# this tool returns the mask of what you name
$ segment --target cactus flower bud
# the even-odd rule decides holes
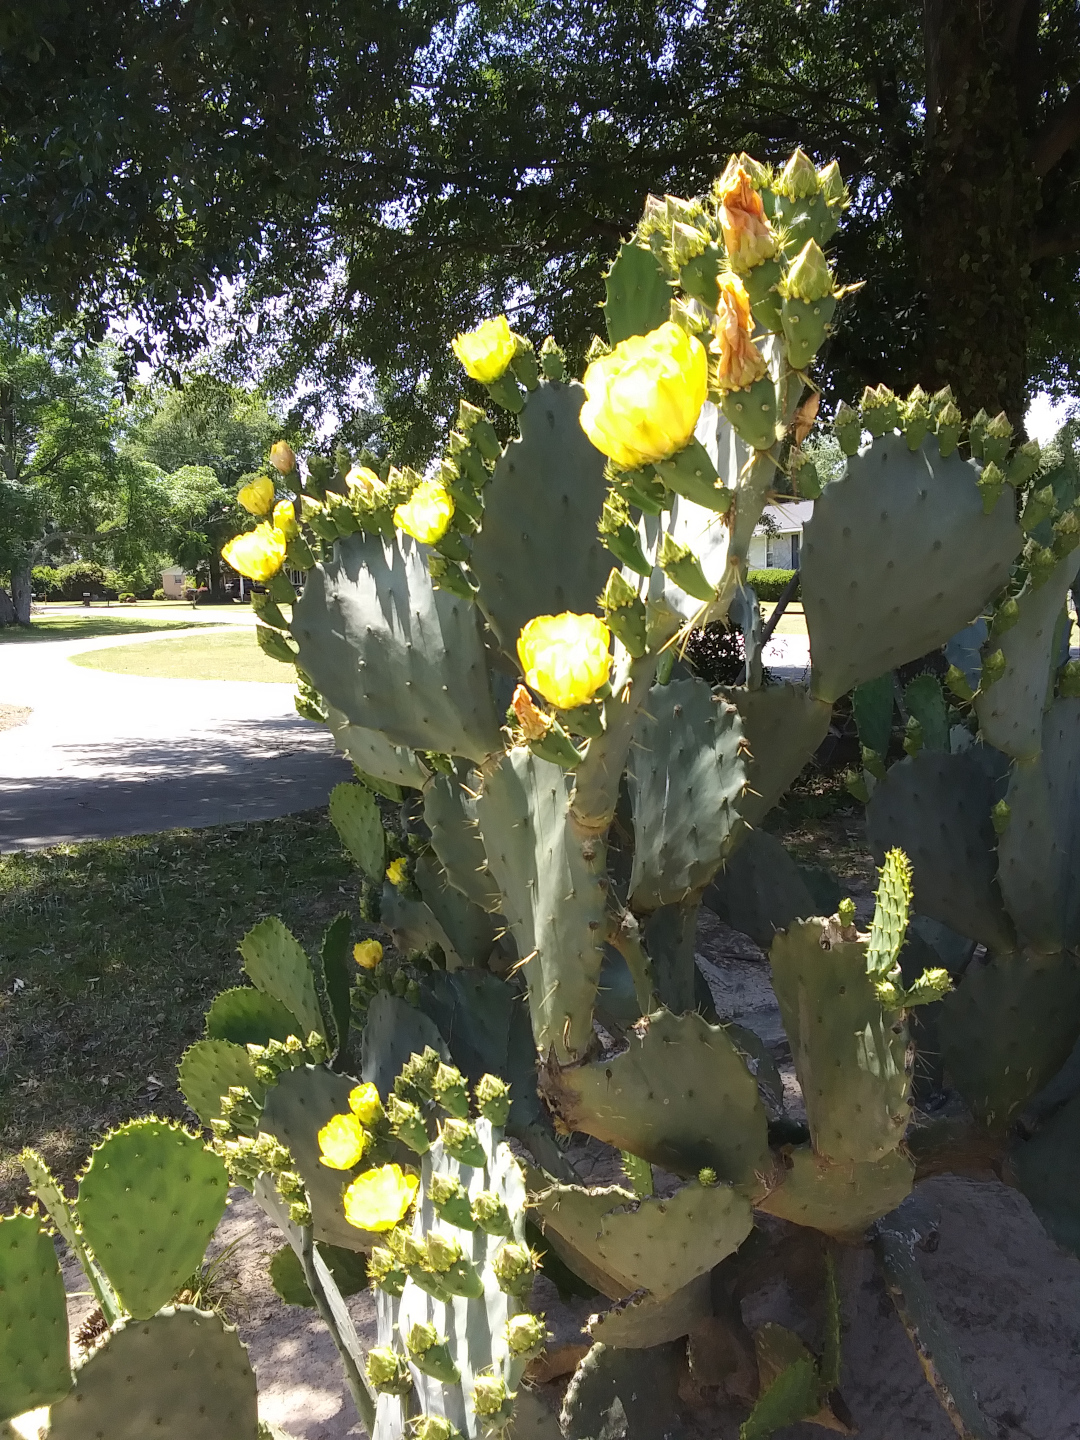
[[[413,1422],[411,1434],[413,1440],[461,1440],[460,1432],[449,1420],[442,1416],[431,1414],[420,1416]]]
[[[932,419],[929,406],[929,398],[920,386],[916,385],[910,393],[902,407],[901,424],[909,449],[915,451],[920,447],[929,431]]]
[[[1075,698],[1080,697],[1080,660],[1070,659],[1060,670],[1058,678],[1058,693],[1064,698]]]
[[[751,337],[752,321],[749,297],[741,279],[731,271],[718,277],[717,325],[720,353],[716,385],[722,390],[746,389],[767,374],[767,365],[763,356]]]
[[[915,716],[909,716],[906,725],[906,732],[902,747],[909,756],[914,757],[920,753],[924,746],[924,733],[922,725]]]
[[[929,405],[931,413],[936,420],[947,405],[955,405],[955,398],[950,385],[945,385],[930,398]]]
[[[697,559],[687,547],[674,540],[668,532],[664,532],[658,554],[658,563],[664,574],[689,595],[696,599],[707,602],[716,599],[716,589],[706,578]]]
[[[952,401],[951,396],[938,410],[936,416],[936,433],[941,457],[946,458],[956,450],[963,427],[962,414]],[[945,392],[938,392],[939,396]]]
[[[706,1187],[710,1187],[715,1186],[718,1182],[717,1172],[710,1167],[703,1167],[698,1174],[698,1181],[701,1186]]]
[[[407,1099],[418,1093],[424,1099],[432,1098],[431,1082],[440,1062],[440,1056],[432,1046],[426,1046],[423,1052],[411,1054],[395,1081],[395,1093]]]
[[[870,797],[870,791],[864,774],[849,768],[843,775],[843,781],[845,788],[852,797],[863,804],[867,804]]]
[[[454,1362],[445,1337],[440,1339],[433,1325],[423,1322],[414,1322],[405,1338],[406,1348],[412,1361],[421,1372],[445,1384],[456,1384],[460,1379],[460,1372]]]
[[[642,575],[650,575],[652,567],[642,551],[637,529],[632,523],[627,502],[616,490],[611,490],[605,500],[598,531],[602,543],[622,564]]]
[[[856,454],[860,446],[863,427],[862,420],[858,412],[845,401],[841,401],[833,421],[833,429],[843,453],[849,457]]]
[[[335,1114],[318,1133],[321,1165],[338,1170],[348,1170],[357,1165],[362,1157],[369,1137],[355,1114]]]
[[[963,670],[955,665],[950,665],[945,677],[945,684],[954,696],[962,702],[970,702],[974,695],[974,691]]]
[[[369,505],[377,506],[385,501],[388,493],[388,487],[375,471],[366,466],[354,465],[346,472],[345,481],[351,499],[354,497]]]
[[[473,1199],[471,1208],[473,1217],[480,1228],[492,1235],[511,1236],[514,1232],[509,1212],[503,1200],[495,1192],[481,1191]]]
[[[1028,569],[1033,588],[1038,588],[1047,581],[1058,563],[1058,558],[1051,547],[1044,547],[1034,542],[1029,542],[1025,548],[1024,559]]]
[[[849,193],[841,174],[838,162],[835,159],[817,171],[819,187],[830,207],[843,208],[849,203]]]
[[[779,193],[790,199],[806,199],[818,194],[822,187],[818,173],[811,159],[798,147],[789,158],[778,178],[776,188]]]
[[[431,1146],[420,1110],[414,1103],[400,1098],[395,1094],[388,1097],[386,1109],[391,1129],[396,1138],[418,1154],[425,1154]]]
[[[983,437],[990,418],[985,409],[981,408],[970,423],[968,437],[970,451],[973,458],[980,460],[984,459],[983,450]]]
[[[1003,798],[991,808],[990,814],[991,820],[995,833],[999,835],[1003,834],[1009,823],[1011,816],[1011,808]]]
[[[359,1229],[376,1232],[389,1230],[398,1225],[413,1203],[419,1184],[418,1176],[404,1173],[397,1163],[378,1167],[364,1172],[346,1189],[343,1199],[345,1217],[349,1223]]]
[[[566,358],[565,353],[557,344],[552,336],[548,336],[544,341],[539,352],[541,369],[546,379],[557,381],[563,381],[566,377]]]
[[[517,341],[504,314],[485,321],[475,330],[458,334],[452,342],[452,349],[468,375],[481,384],[490,385],[502,377],[510,365],[517,350]]]
[[[491,1074],[484,1074],[474,1086],[474,1095],[480,1112],[493,1126],[505,1126],[510,1110],[510,1087],[501,1078]]]
[[[440,1273],[447,1272],[462,1259],[463,1254],[460,1243],[454,1238],[434,1231],[427,1236],[426,1245],[427,1262],[432,1270]]]
[[[290,499],[284,499],[275,505],[272,516],[273,526],[289,540],[295,539],[299,532],[299,527],[296,519],[294,502]]]
[[[267,523],[262,523],[253,530],[236,536],[223,547],[221,553],[222,557],[237,573],[264,584],[280,571],[286,559],[287,538],[281,531]]]
[[[839,901],[837,913],[841,928],[846,929],[854,925],[855,917],[855,903],[851,897],[844,897]]]
[[[800,448],[793,448],[789,457],[789,471],[796,493],[803,498],[815,499],[820,496],[823,486],[816,467],[808,454]]]
[[[476,1376],[472,1397],[473,1408],[476,1414],[490,1421],[496,1418],[509,1418],[510,1410],[514,1395],[508,1391],[502,1377],[482,1374]]]
[[[587,399],[580,412],[580,424],[593,445],[622,468],[633,469],[672,456],[691,440],[708,390],[708,360],[703,345],[670,320],[644,336],[631,336],[589,365],[583,381]]]
[[[625,580],[618,569],[613,568],[599,600],[609,628],[635,659],[645,654],[647,644],[646,608],[633,587]]]
[[[455,508],[453,498],[445,487],[433,481],[421,481],[407,501],[397,506],[393,513],[394,522],[397,527],[421,543],[434,544],[445,536],[452,520]]]
[[[1003,652],[999,649],[984,658],[981,669],[980,684],[980,689],[984,691],[1003,676],[1006,668],[1006,662]]]
[[[372,1082],[365,1082],[351,1089],[348,1099],[350,1110],[363,1125],[375,1125],[384,1119],[384,1111],[377,1088]]]
[[[390,1250],[381,1246],[375,1246],[369,1256],[367,1270],[369,1281],[375,1286],[396,1298],[401,1298],[408,1273],[399,1264]]]
[[[268,514],[273,509],[275,490],[274,481],[268,477],[258,477],[239,489],[237,500],[242,507],[252,515],[259,516]]]
[[[546,1345],[547,1331],[542,1317],[529,1313],[519,1313],[508,1320],[506,1328],[506,1336],[509,1353],[515,1357],[532,1357],[539,1353]]]
[[[469,1106],[468,1097],[464,1078],[457,1068],[441,1062],[433,1075],[431,1086],[434,1098],[449,1114],[462,1119],[467,1118]]]
[[[1021,445],[1009,461],[1006,473],[1008,482],[1015,487],[1023,485],[1037,473],[1041,462],[1042,452],[1038,441],[1032,440]]]
[[[1062,559],[1080,544],[1080,520],[1075,509],[1069,509],[1053,524],[1054,536],[1052,547],[1055,556]]]
[[[860,404],[863,424],[876,439],[895,429],[899,418],[899,406],[896,395],[883,384],[875,388],[867,386],[864,390]]]
[[[1018,623],[1020,616],[1019,605],[1015,598],[1009,597],[1000,604],[995,613],[992,621],[989,634],[991,639],[997,639]]]
[[[719,217],[725,245],[732,268],[738,272],[749,270],[777,254],[778,243],[769,221],[765,216],[761,197],[748,170],[733,155],[718,184],[717,192],[720,203]]]
[[[793,298],[808,302],[820,300],[833,294],[833,278],[824,254],[816,241],[810,238],[806,243],[777,287],[785,298]]]
[[[293,472],[296,467],[296,456],[291,446],[285,440],[279,440],[273,444],[270,451],[269,462],[280,474],[287,475]]]
[[[367,1375],[372,1385],[379,1393],[403,1396],[409,1394],[412,1389],[413,1382],[405,1357],[388,1347],[375,1347],[369,1351],[366,1360]]]
[[[596,616],[565,612],[557,616],[538,616],[528,622],[521,632],[517,644],[517,652],[527,684],[558,710],[570,710],[589,701],[608,682],[610,673],[610,633],[607,626]]]
[[[1020,520],[1021,529],[1027,534],[1035,529],[1045,520],[1052,516],[1056,508],[1056,498],[1051,485],[1029,492]]]
[[[1013,428],[1004,412],[1001,412],[987,422],[982,439],[982,459],[1001,465],[1005,460],[1012,442]]]
[[[681,268],[703,253],[709,244],[709,235],[698,228],[677,221],[672,224],[668,239],[671,257],[676,267]]]
[[[491,1262],[500,1289],[519,1298],[527,1294],[531,1287],[536,1266],[535,1258],[527,1246],[508,1240],[496,1253]]]
[[[434,1207],[439,1216],[448,1223],[470,1231],[476,1228],[468,1198],[458,1177],[442,1174],[434,1174],[428,1188],[428,1193]]]
[[[422,1355],[433,1346],[440,1342],[435,1327],[429,1323],[421,1322],[414,1322],[405,1338],[406,1349],[413,1355]]]
[[[447,1152],[461,1163],[476,1167],[483,1166],[486,1158],[474,1127],[470,1120],[451,1118],[444,1122],[440,1130],[440,1136]]]
[[[353,957],[356,964],[364,970],[374,970],[381,963],[383,956],[383,946],[379,941],[371,939],[354,943],[353,952]]]

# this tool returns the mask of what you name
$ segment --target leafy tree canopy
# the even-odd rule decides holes
[[[0,91],[5,95],[0,153],[0,266],[10,286],[57,297],[77,293],[109,314],[128,303],[175,348],[197,343],[213,325],[202,303],[222,275],[237,281],[228,314],[259,321],[238,327],[229,349],[238,374],[254,369],[283,394],[300,384],[302,410],[357,412],[357,373],[379,377],[367,404],[402,457],[425,455],[459,385],[446,337],[504,307],[536,339],[551,331],[580,353],[597,324],[601,266],[638,215],[647,189],[690,193],[708,184],[733,149],[776,160],[800,142],[819,159],[837,155],[855,198],[837,249],[841,274],[868,283],[847,305],[824,367],[827,387],[851,395],[869,380],[934,385],[949,377],[966,403],[1004,404],[1017,415],[1031,386],[1074,387],[1080,380],[1077,257],[1080,234],[1080,18],[1073,0],[931,0],[923,7],[885,0],[611,0],[514,0],[483,4],[316,1],[302,8],[203,0],[124,0],[106,8],[11,0],[0,23]]]

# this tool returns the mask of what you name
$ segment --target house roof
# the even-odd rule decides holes
[[[801,533],[804,526],[813,514],[814,502],[809,500],[782,500],[764,507],[763,516],[772,519],[779,534]],[[759,526],[755,533],[765,533]]]

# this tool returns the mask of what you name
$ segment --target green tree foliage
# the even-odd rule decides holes
[[[1017,419],[1031,385],[1076,386],[1079,376],[1077,244],[1080,236],[1080,16],[1070,0],[936,0],[922,8],[894,0],[602,0],[583,7],[552,0],[347,5],[325,0],[303,7],[135,1],[74,13],[62,0],[11,0],[0,23],[0,93],[4,93],[0,270],[18,290],[89,300],[102,315],[131,307],[175,349],[197,345],[210,323],[202,301],[223,275],[235,278],[238,315],[261,323],[235,327],[233,359],[312,408],[357,409],[357,374],[379,377],[358,408],[378,413],[399,458],[426,457],[459,383],[443,337],[502,307],[537,340],[550,330],[580,355],[597,325],[598,262],[629,229],[648,188],[691,193],[710,180],[726,153],[744,148],[776,160],[800,142],[819,159],[836,154],[855,200],[838,247],[842,271],[867,277],[866,290],[848,300],[825,364],[825,387],[852,396],[867,382],[935,387],[948,377],[966,409],[1006,407]]]

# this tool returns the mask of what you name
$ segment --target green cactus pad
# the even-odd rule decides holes
[[[1002,677],[977,695],[974,703],[983,740],[1016,759],[1032,759],[1040,750],[1043,715],[1055,665],[1055,629],[1080,559],[1074,551],[1058,562],[1047,580],[1035,588],[1030,577],[1017,599],[1019,620],[989,644],[991,649],[1001,649],[1006,664]]]
[[[908,1118],[908,1077],[905,1064],[907,1033],[898,1013],[883,1011],[867,969],[866,944],[843,939],[835,922],[800,921],[775,937],[769,953],[774,987],[802,1088],[815,1152],[836,1162],[865,1163],[881,1159],[900,1144]]]
[[[707,884],[733,843],[733,833],[745,827],[736,809],[746,783],[741,722],[736,707],[716,701],[707,682],[694,677],[651,688],[640,714],[629,759],[628,780],[632,804],[635,845],[630,897],[638,913],[682,901]]]
[[[612,346],[634,335],[645,335],[668,320],[673,291],[664,272],[662,263],[649,247],[633,242],[621,244],[617,257],[605,277],[606,296],[603,308],[609,340]]]
[[[271,1283],[276,1293],[288,1304],[309,1308],[315,1308],[315,1301],[307,1284],[302,1264],[292,1244],[286,1244],[273,1254],[267,1268]],[[361,1292],[368,1284],[366,1257],[363,1253],[323,1244],[319,1248],[324,1262],[333,1277],[340,1295],[347,1297]]]
[[[628,1297],[634,1288],[626,1276],[611,1268],[601,1260],[597,1242],[603,1217],[616,1207],[634,1204],[634,1191],[618,1186],[589,1187],[576,1185],[557,1185],[546,1189],[531,1199],[530,1206],[535,1212],[547,1242],[573,1271],[608,1298],[618,1300]]]
[[[938,1026],[942,1059],[949,1075],[975,1113],[990,1127],[1002,1132],[1019,1109],[1051,1079],[1069,1054],[1080,1030],[1080,959],[1068,953],[1041,955],[1031,952],[995,955],[986,962],[971,961],[960,983],[943,1001]]]
[[[890,742],[895,701],[893,673],[889,671],[873,680],[866,681],[856,686],[852,694],[852,706],[860,743],[864,747],[883,757],[887,754]]]
[[[277,1000],[287,1008],[303,1028],[304,1039],[312,1032],[324,1035],[325,1029],[316,991],[311,963],[304,950],[292,934],[277,917],[270,916],[258,923],[242,939],[239,947],[244,960],[244,969],[256,987]]]
[[[382,786],[395,788],[397,792],[389,797],[400,799],[400,787],[422,788],[430,773],[427,768],[411,749],[394,745],[379,731],[350,724],[346,715],[335,707],[328,706],[329,725],[337,746],[358,770]]]
[[[943,461],[933,438],[911,453],[903,436],[887,435],[848,460],[847,476],[826,487],[804,532],[801,560],[801,590],[811,645],[814,695],[832,702],[854,686],[938,648],[972,618],[1007,579],[1022,538],[1010,504],[1001,503],[985,515],[974,469],[954,455]]]
[[[344,845],[361,871],[374,881],[382,882],[386,864],[386,837],[377,803],[369,790],[364,785],[344,783],[336,786],[329,796],[329,810],[330,818]]]
[[[478,600],[501,647],[516,662],[516,644],[522,628],[535,616],[595,612],[599,595],[611,569],[611,558],[596,533],[608,487],[604,477],[605,458],[589,441],[578,420],[585,395],[581,385],[543,382],[529,397],[519,417],[520,437],[510,443],[497,463],[494,476],[486,490],[482,527],[473,544],[471,565],[480,587]]]
[[[386,881],[381,892],[380,923],[389,934],[396,949],[406,955],[413,951],[429,951],[435,944],[441,948],[451,968],[458,968],[465,963],[458,954],[450,938],[428,906],[422,901],[405,896],[390,883]]]
[[[426,853],[418,858],[415,869],[415,880],[425,903],[448,938],[460,963],[449,968],[485,966],[500,930],[505,928],[485,909],[474,903],[463,892],[452,885],[447,874],[436,857]]]
[[[752,1212],[747,1198],[727,1185],[702,1185],[695,1179],[667,1197],[648,1197],[602,1215],[595,1245],[600,1260],[609,1271],[617,1270],[628,1279],[630,1291],[645,1289],[658,1300],[668,1298],[735,1251],[752,1229]]]
[[[996,878],[995,848],[997,841],[991,820],[991,809],[1003,793],[1006,761],[999,753],[977,745],[955,756],[924,752],[893,765],[875,788],[866,812],[868,834],[876,862],[881,863],[888,848],[899,846],[913,863],[914,906],[919,911],[994,949],[1011,949],[1014,943],[1013,929],[1003,904]]]
[[[424,818],[431,832],[432,846],[444,869],[448,880],[475,904],[488,911],[498,911],[502,899],[488,867],[487,858],[475,813],[475,798],[483,784],[479,774],[472,771],[465,780],[442,772],[434,775],[424,791]]]
[[[425,548],[400,533],[388,544],[376,536],[356,534],[336,543],[333,560],[309,570],[303,594],[293,611],[293,633],[300,646],[299,664],[319,691],[355,725],[381,732],[391,745],[481,760],[501,747],[477,611],[472,604],[432,585]]]
[[[145,1320],[130,1320],[77,1370],[75,1388],[51,1413],[49,1440],[144,1440],[151,1435],[166,1440],[258,1440],[257,1386],[246,1350],[233,1327],[225,1325],[216,1314],[178,1305]]]
[[[680,1016],[658,1010],[628,1034],[628,1049],[611,1059],[562,1068],[549,1061],[541,1075],[541,1088],[553,1110],[569,1128],[587,1133],[678,1174],[691,1175],[710,1166],[723,1181],[750,1186],[771,1168],[767,1139],[767,1122],[754,1077],[723,1028],[709,1024],[695,1012]]]
[[[431,1019],[440,1034],[451,1037],[450,1050],[454,1062],[472,1085],[486,1074],[500,1075],[505,1074],[514,1007],[522,1008],[519,995],[506,983],[488,971],[473,969],[454,973],[434,972],[421,977],[419,1007]]]
[[[305,1041],[307,1034],[289,1009],[273,996],[245,985],[221,992],[214,999],[206,1016],[205,1034],[208,1039],[220,1040],[243,1046],[250,1044],[265,1045],[272,1039],[284,1041],[292,1034]]]
[[[476,810],[490,867],[504,898],[503,910],[522,955],[536,1045],[544,1051],[553,1046],[562,1059],[571,1058],[585,1051],[592,1041],[592,1009],[600,972],[605,922],[604,844],[596,837],[581,838],[573,831],[569,811],[574,777],[519,746],[510,751],[487,776]]]
[[[390,1343],[393,1324],[405,1336],[415,1323],[433,1324],[438,1334],[446,1337],[448,1351],[460,1373],[460,1382],[447,1385],[410,1366],[423,1413],[444,1415],[466,1436],[476,1440],[487,1429],[472,1408],[471,1396],[477,1374],[495,1371],[510,1392],[516,1391],[528,1359],[509,1355],[505,1340],[507,1321],[523,1309],[521,1301],[500,1289],[491,1263],[504,1243],[525,1244],[525,1183],[519,1166],[501,1136],[501,1132],[481,1117],[474,1122],[485,1164],[475,1167],[459,1163],[444,1150],[441,1140],[434,1141],[421,1166],[421,1188],[411,1233],[421,1242],[433,1233],[458,1241],[468,1263],[483,1281],[483,1293],[474,1298],[454,1294],[449,1300],[436,1300],[410,1277],[397,1302],[382,1292],[377,1295],[380,1343]],[[511,1219],[512,1236],[508,1239],[482,1231],[459,1229],[437,1216],[430,1195],[431,1178],[437,1173],[457,1178],[471,1201],[484,1190],[494,1192],[503,1201]]]
[[[1080,860],[1080,834],[1076,825],[1080,808],[1080,700],[1058,698],[1042,719],[1039,758],[1014,766],[1006,798],[1010,817],[998,843],[998,881],[1007,907],[1024,942],[1043,950],[1074,949],[1080,941],[1080,887],[1076,882]]]
[[[949,750],[949,728],[946,702],[940,681],[933,674],[925,673],[914,678],[905,688],[904,697],[909,714],[919,725],[923,746],[926,750],[943,752]]]
[[[265,1086],[257,1080],[250,1057],[243,1046],[225,1040],[207,1039],[196,1042],[186,1051],[178,1068],[179,1087],[187,1103],[205,1125],[220,1116],[220,1099],[233,1087],[245,1087],[260,1103],[265,1093]]]
[[[738,808],[749,826],[757,826],[802,770],[827,735],[833,706],[813,697],[805,685],[784,684],[752,690],[736,687],[720,687],[714,692],[726,702],[736,706],[741,716],[743,733],[750,751],[747,761],[746,787]]]
[[[1028,1199],[1051,1236],[1060,1245],[1080,1256],[1080,1096],[1071,1100],[1052,1116],[1032,1139],[1014,1149],[1011,1158],[1018,1186]]]
[[[705,892],[702,902],[734,929],[750,936],[761,949],[767,952],[777,930],[785,929],[794,921],[820,912],[798,866],[778,839],[767,831],[751,830]]]
[[[80,1181],[77,1208],[84,1235],[123,1305],[136,1319],[146,1319],[167,1303],[197,1268],[225,1208],[229,1181],[224,1162],[198,1139],[176,1126],[153,1119],[132,1121],[109,1134],[92,1153],[90,1163]]]
[[[59,1400],[71,1389],[66,1295],[53,1242],[44,1231],[36,1214],[18,1213],[0,1218],[0,1422]]]
[[[364,1081],[374,1083],[383,1098],[391,1092],[395,1079],[411,1054],[421,1054],[429,1046],[437,1051],[443,1060],[450,1062],[450,1053],[436,1025],[429,1016],[400,997],[384,991],[375,996],[369,1007],[362,1042],[361,1076]]]
[[[368,1249],[376,1238],[346,1222],[341,1197],[352,1176],[347,1172],[331,1169],[321,1163],[317,1134],[334,1115],[349,1111],[348,1096],[357,1083],[352,1077],[336,1074],[323,1066],[301,1066],[282,1073],[277,1083],[268,1090],[260,1124],[261,1130],[273,1136],[289,1149],[295,1167],[307,1190],[312,1214],[314,1239],[350,1250]]]
[[[565,1440],[590,1440],[607,1435],[624,1436],[626,1440],[652,1440],[671,1435],[680,1406],[679,1381],[684,1369],[685,1347],[677,1342],[648,1349],[616,1349],[596,1343],[579,1364],[565,1395],[560,1421]]]
[[[911,1192],[916,1167],[909,1156],[898,1150],[891,1151],[878,1161],[852,1164],[833,1164],[816,1155],[809,1145],[795,1149],[789,1154],[790,1167],[783,1173],[782,1182],[757,1204],[757,1208],[782,1219],[840,1237],[859,1237],[875,1219],[894,1209]]]
[[[712,1315],[711,1281],[708,1273],[702,1273],[672,1295],[660,1300],[647,1296],[635,1296],[591,1317],[587,1329],[594,1342],[620,1349],[646,1349],[675,1340],[687,1334],[704,1319]]]

